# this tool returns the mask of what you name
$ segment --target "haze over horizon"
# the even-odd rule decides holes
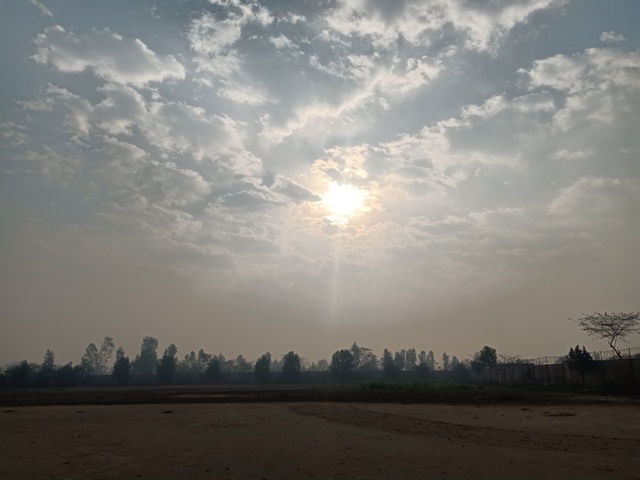
[[[376,352],[413,347],[466,358],[488,344],[501,353],[531,357],[563,354],[578,343],[592,350],[608,350],[606,342],[589,338],[570,320],[584,313],[640,310],[640,11],[636,0],[411,1],[347,0],[304,2],[230,0],[162,2],[28,0],[0,4],[0,55],[3,65],[0,94],[0,365],[20,360],[40,361],[46,349],[54,350],[58,363],[78,362],[87,344],[111,336],[133,359],[145,334],[177,345],[179,358],[192,349],[254,359],[266,351],[278,356],[291,350],[314,362],[356,342]],[[640,335],[633,335],[628,346],[640,347]]]

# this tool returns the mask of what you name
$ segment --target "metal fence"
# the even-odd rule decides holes
[[[566,355],[562,356],[547,356],[530,359],[519,360],[518,363],[538,365],[548,365],[561,364],[565,362],[567,357]],[[610,360],[619,359],[618,354],[612,350],[607,351],[596,351],[590,352],[594,360]],[[640,358],[640,347],[635,347],[633,348],[620,349],[620,353],[623,359],[626,358]]]

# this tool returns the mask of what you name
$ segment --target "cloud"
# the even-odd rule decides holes
[[[151,82],[161,82],[167,79],[185,79],[185,68],[171,55],[159,56],[148,48],[141,40],[125,38],[107,29],[84,35],[76,35],[60,26],[56,25],[47,28],[35,37],[36,53],[31,57],[39,64],[50,65],[63,72],[76,74],[90,68],[99,76],[111,82],[139,87],[147,86]]]
[[[608,31],[602,33],[599,38],[601,42],[608,43],[620,43],[625,42],[628,40],[621,34],[619,34],[613,31]]]
[[[637,210],[640,200],[640,184],[634,179],[624,179],[588,176],[580,178],[567,187],[562,189],[557,197],[549,204],[548,211],[551,215],[568,217],[573,222],[579,222],[585,224],[590,224],[602,222],[623,222],[625,213]]]
[[[41,15],[46,16],[52,18],[55,16],[53,14],[43,3],[36,0],[29,0],[29,3],[37,7],[41,14]]]
[[[560,55],[541,60],[535,61],[531,69],[524,72],[529,76],[532,88],[543,88],[548,87],[558,90],[566,95],[564,107],[556,113],[554,123],[557,128],[567,131],[589,122],[611,125],[613,122],[629,118],[640,106],[638,94],[640,90],[640,52],[624,52],[612,49],[597,49],[593,48],[572,56]]]

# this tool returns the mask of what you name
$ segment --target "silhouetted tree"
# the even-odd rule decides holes
[[[586,385],[585,384],[584,374],[588,372],[593,368],[594,364],[592,356],[583,346],[581,351],[579,344],[575,349],[571,348],[566,358],[566,362],[571,370],[575,370],[580,373],[582,386]]]
[[[159,379],[163,384],[168,385],[172,382],[175,376],[177,364],[177,361],[175,357],[177,349],[173,343],[166,348],[164,353],[157,366],[157,375]]]
[[[41,388],[46,387],[50,387],[54,384],[55,359],[55,355],[52,351],[48,349],[44,355],[43,362],[40,366],[38,370],[35,374],[34,382],[34,386]]]
[[[158,340],[153,337],[145,336],[142,341],[140,353],[136,357],[132,365],[133,373],[142,374],[151,374],[155,372],[157,365],[157,354]]]
[[[80,364],[87,375],[91,375],[96,374],[99,368],[99,353],[97,348],[94,343],[90,343],[87,347],[83,356],[82,356]]]
[[[244,355],[238,355],[234,363],[234,370],[238,372],[251,372],[252,370],[252,366],[251,362],[249,362],[242,356]]]
[[[399,371],[403,371],[405,367],[405,350],[403,349],[394,353],[394,361]]]
[[[468,379],[469,375],[470,366],[462,362],[458,361],[458,359],[454,356],[452,360],[452,370],[454,373],[455,377],[461,380]]]
[[[299,355],[292,351],[291,351],[283,356],[282,363],[282,370],[288,383],[297,383],[299,377],[299,373],[301,369],[301,360]]]
[[[267,352],[257,359],[254,366],[254,372],[260,384],[264,384],[269,383],[270,379],[271,371],[270,369],[271,365],[271,353]]]
[[[442,355],[442,369],[445,370],[445,371],[450,369],[450,359],[446,352],[445,351]]]
[[[353,355],[350,350],[344,349],[335,352],[332,356],[332,360],[329,368],[333,374],[336,380],[343,381],[350,379],[355,371],[355,361]]]
[[[54,384],[58,387],[69,388],[79,386],[83,380],[86,374],[86,372],[82,365],[73,365],[71,362],[58,368],[54,373]]]
[[[35,368],[25,360],[15,365],[8,367],[6,371],[6,380],[9,388],[27,388],[32,380]]]
[[[358,346],[356,342],[354,342],[350,349],[354,359],[355,370],[366,371],[377,370],[377,359],[375,355],[370,348]]]
[[[115,378],[117,383],[122,386],[127,385],[130,374],[131,363],[130,362],[129,357],[125,356],[125,353],[123,348],[120,346],[116,352],[116,358],[113,367],[112,373]]]
[[[455,369],[458,364],[460,364],[460,362],[458,358],[455,355],[451,357],[450,366],[451,370]]]
[[[398,378],[400,373],[400,368],[394,359],[390,351],[385,348],[382,357],[381,362],[383,373],[384,378],[391,380],[394,380]]]
[[[590,336],[606,340],[608,344],[619,358],[623,357],[617,346],[617,342],[620,340],[624,342],[627,336],[634,332],[640,332],[640,312],[636,312],[626,313],[622,312],[616,313],[596,313],[589,315],[584,315],[576,320],[570,319],[575,322]]]
[[[320,359],[317,363],[317,371],[328,371],[330,366],[328,361],[325,359]]]
[[[493,348],[488,346],[484,346],[475,356],[475,360],[480,363],[484,367],[494,367],[497,363],[497,351]]]
[[[102,375],[107,374],[109,369],[108,367],[108,363],[113,353],[115,346],[113,339],[109,336],[105,336],[104,340],[98,353],[98,361],[97,370],[95,373]]]
[[[415,348],[411,348],[407,350],[406,349],[405,358],[405,369],[409,371],[414,371],[417,365],[417,354]]]
[[[193,350],[190,353],[186,354],[183,360],[177,364],[177,372],[184,374],[189,374],[200,373],[200,364],[198,358]]]
[[[415,368],[415,372],[417,377],[421,379],[426,379],[430,376],[431,370],[427,364],[428,363],[419,363]]]
[[[219,358],[215,356],[209,360],[205,370],[205,375],[208,380],[212,382],[216,383],[220,380],[222,368],[221,370],[221,362]]]

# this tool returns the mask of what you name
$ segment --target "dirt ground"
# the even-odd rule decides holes
[[[294,403],[181,404],[5,407],[0,410],[0,479],[138,479],[289,479],[312,478],[361,479],[469,479],[480,478],[541,479],[640,479],[640,408],[632,405],[458,405],[302,402]]]

